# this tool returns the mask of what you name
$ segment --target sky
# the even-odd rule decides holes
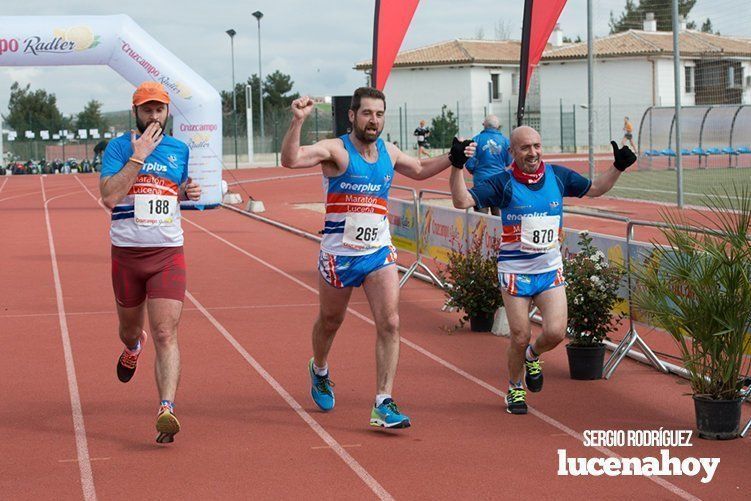
[[[264,75],[277,70],[292,76],[295,91],[315,96],[348,94],[365,82],[364,74],[352,69],[355,63],[371,57],[374,0],[183,0],[178,3],[149,0],[130,0],[126,2],[106,2],[87,0],[25,0],[21,2],[4,2],[0,16],[31,15],[99,15],[126,14],[169,50],[219,90],[232,88],[230,42],[225,30],[235,29],[235,72],[238,83],[258,71],[258,27],[252,12],[259,10],[265,14],[261,21],[262,66]],[[402,51],[456,38],[474,39],[480,32],[492,39],[498,26],[516,40],[520,38],[523,0],[421,0],[402,46]],[[79,112],[90,99],[102,102],[104,111],[128,109],[133,86],[107,67],[72,67],[0,67],[0,113],[6,114],[11,83],[15,81],[55,93],[60,111],[67,115]],[[751,2],[747,0],[699,0],[688,18],[700,24],[707,16],[722,34],[751,38]],[[559,20],[565,36],[586,38],[586,0],[569,0]],[[626,0],[594,0],[593,23],[595,36],[607,36],[609,12],[621,13]]]

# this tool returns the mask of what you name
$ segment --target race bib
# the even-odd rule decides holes
[[[417,138],[419,142],[424,142],[425,138],[426,137],[422,135],[418,135]]]
[[[557,215],[553,216],[523,217],[521,220],[521,251],[529,253],[544,253],[552,251],[558,248],[559,244],[558,238],[560,222],[560,216]]]
[[[177,209],[177,196],[150,194],[135,194],[135,208],[134,215],[136,224],[142,226],[168,226],[173,225]]]
[[[342,243],[347,246],[357,249],[378,248],[388,245],[390,241],[389,227],[387,219],[383,215],[368,213],[354,213],[346,215]]]

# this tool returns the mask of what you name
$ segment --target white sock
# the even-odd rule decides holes
[[[327,375],[328,373],[328,366],[327,362],[323,367],[318,367],[314,361],[313,365],[313,369],[315,374],[322,377]]]
[[[381,405],[386,399],[390,399],[393,397],[389,394],[377,394],[376,397],[375,402],[375,406],[377,407]]]

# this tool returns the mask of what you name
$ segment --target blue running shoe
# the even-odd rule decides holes
[[[400,412],[396,404],[391,398],[387,398],[381,405],[373,408],[371,414],[370,425],[375,426],[389,428],[407,428],[411,426],[409,417],[401,413]]]
[[[309,372],[312,384],[311,391],[312,398],[321,410],[328,411],[334,408],[335,400],[333,389],[334,383],[329,379],[329,375],[323,376],[316,375],[313,368],[314,359],[312,357],[309,362]]]

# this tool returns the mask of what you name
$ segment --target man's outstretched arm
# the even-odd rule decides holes
[[[614,163],[610,168],[593,180],[591,187],[586,195],[589,197],[598,197],[608,192],[615,184],[622,173],[636,161],[636,155],[626,146],[619,148],[616,142],[611,140],[611,145],[613,149],[614,159]]]
[[[294,169],[316,167],[323,161],[332,160],[331,147],[332,140],[324,140],[309,146],[300,146],[300,136],[303,123],[313,110],[314,102],[306,96],[293,101],[291,107],[293,118],[282,142],[281,155],[281,163],[283,167]]]

